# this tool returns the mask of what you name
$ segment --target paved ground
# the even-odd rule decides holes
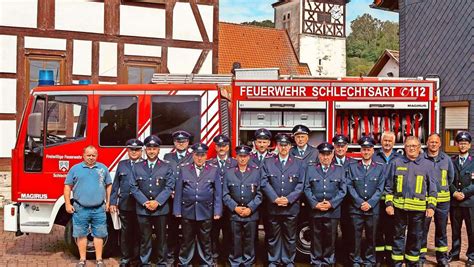
[[[63,239],[64,233],[64,227],[54,225],[52,233],[47,235],[37,234],[24,235],[20,237],[15,237],[13,232],[3,232],[3,210],[0,209],[0,266],[23,266],[27,267],[40,266],[74,266],[77,259],[69,252]],[[429,241],[428,264],[424,266],[434,266],[434,248],[433,231],[430,231]],[[462,256],[461,261],[451,264],[451,266],[464,266],[467,239],[463,238]],[[118,266],[118,257],[116,257],[105,260],[106,266]],[[263,252],[259,251],[259,261],[257,266],[263,266],[260,259],[263,258]],[[296,266],[309,266],[307,263],[299,262]],[[94,266],[93,261],[89,261],[88,266]],[[451,231],[448,228],[448,233]]]

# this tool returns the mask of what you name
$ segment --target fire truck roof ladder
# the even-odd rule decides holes
[[[177,83],[186,84],[209,84],[230,85],[232,82],[233,76],[230,74],[170,74],[154,73],[151,82],[157,84]]]

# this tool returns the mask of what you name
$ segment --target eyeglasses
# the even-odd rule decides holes
[[[411,149],[420,147],[420,145],[405,145],[405,148]]]

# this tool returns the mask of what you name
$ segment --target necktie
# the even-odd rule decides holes
[[[369,165],[364,165],[365,171],[368,171],[369,167]]]
[[[462,167],[465,162],[466,158],[464,157],[460,157],[460,166]]]
[[[302,150],[298,151],[300,152],[300,156],[304,156],[304,151]]]
[[[150,169],[153,169],[154,165],[154,163],[150,163],[149,166]]]
[[[181,154],[178,154],[178,160],[180,161],[183,157]]]
[[[224,160],[219,160],[221,169],[223,166],[224,168],[225,162]]]
[[[287,161],[283,160],[281,162],[282,167],[284,167],[286,162]]]
[[[260,154],[259,159],[260,162],[263,161],[263,155],[261,155]]]
[[[323,165],[322,169],[324,173],[326,173],[328,169],[328,167],[324,166]]]
[[[202,170],[202,166],[200,167],[196,166],[197,176],[199,176]]]

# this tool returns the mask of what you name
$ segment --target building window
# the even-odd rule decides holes
[[[159,72],[159,64],[151,62],[143,63],[130,62],[126,62],[126,79],[125,79],[127,84],[147,84],[151,83],[151,81],[153,74]]]
[[[137,136],[137,102],[138,98],[135,96],[108,96],[100,98],[100,135],[99,142],[101,146],[125,146],[126,141]]]
[[[55,80],[55,84],[64,84],[64,75],[65,61],[64,57],[60,56],[42,55],[27,55],[26,59],[27,63],[26,72],[28,74],[28,78],[26,81],[26,86],[28,90],[25,92],[27,96],[30,91],[34,88],[38,86],[39,76],[39,70],[52,70],[54,75],[53,76]]]
[[[201,105],[200,96],[192,95],[180,95],[170,96],[164,95],[162,96],[154,96],[152,99],[152,115],[151,126],[152,134],[157,135],[162,141],[164,146],[165,145],[173,146],[173,141],[171,135],[174,131],[180,130],[184,130],[188,132],[192,135],[190,139],[191,143],[200,141],[201,120],[200,116],[201,112]]]
[[[285,29],[289,29],[290,27],[290,13],[288,13],[290,12],[286,13],[283,15],[283,19],[282,24],[283,22],[283,28]]]
[[[459,152],[455,144],[455,136],[459,131],[468,130],[469,106],[469,102],[453,103],[446,102],[441,104],[444,106],[444,148],[445,152],[450,153],[454,153]]]

